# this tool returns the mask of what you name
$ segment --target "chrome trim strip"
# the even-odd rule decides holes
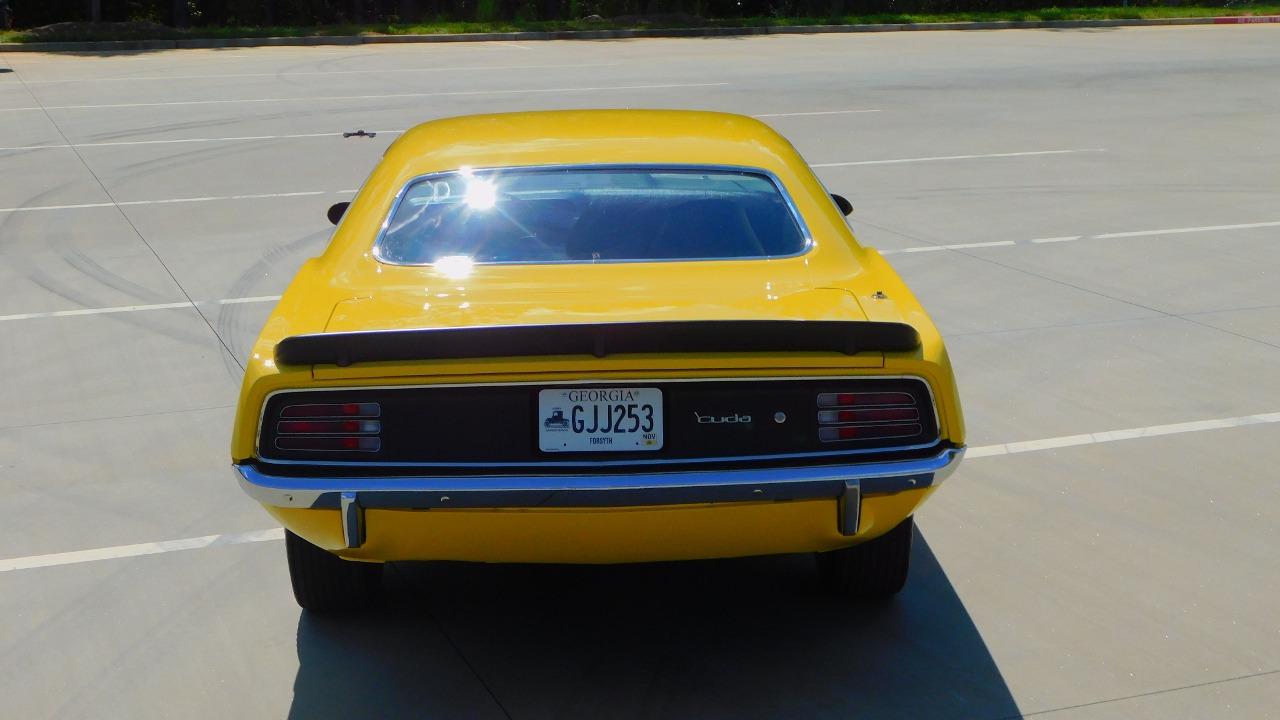
[[[299,460],[267,459],[271,464],[309,466],[387,468],[453,468],[457,469],[478,468],[570,468],[685,465],[700,465],[812,458],[817,462],[825,458],[836,460],[841,458],[927,449],[938,445],[938,440],[915,445],[781,454],[695,458],[683,458],[612,460],[540,461],[491,463],[479,462],[379,462],[371,461]]]
[[[578,260],[543,261],[479,262],[474,265],[509,266],[538,265],[592,265],[726,261],[752,261],[790,259],[802,256],[812,251],[818,245],[786,186],[776,174],[766,169],[748,166],[706,164],[628,163],[613,164],[605,163],[537,165],[522,166],[518,165],[472,168],[471,173],[481,173],[508,170],[547,172],[570,170],[668,170],[676,172],[694,172],[701,171],[755,174],[767,178],[779,193],[797,225],[805,242],[800,250],[793,254],[726,258],[722,257],[661,259],[641,259],[586,262]],[[399,267],[430,267],[433,263],[409,263],[393,262],[383,258],[380,250],[390,222],[402,203],[409,189],[419,182],[444,175],[456,175],[460,169],[431,172],[411,178],[397,192],[390,208],[380,226],[371,248],[371,255],[379,263]]]
[[[297,477],[266,474],[254,463],[235,464],[241,487],[253,498],[266,505],[286,507],[348,509],[343,503],[347,494],[362,508],[394,508],[403,509],[533,507],[614,507],[721,502],[738,502],[847,497],[850,482],[857,485],[860,500],[864,496],[937,486],[953,472],[964,454],[964,448],[950,448],[924,459],[842,465],[600,475],[489,475],[481,476]]]
[[[859,375],[740,377],[650,378],[639,379],[609,378],[580,380],[418,384],[288,388],[271,391],[264,398],[260,408],[255,444],[255,456],[262,457],[260,442],[266,407],[272,398],[283,393],[438,388],[529,386],[554,387],[591,384],[606,385],[613,383],[627,384],[697,382],[760,382],[830,380],[837,381],[866,379],[909,380],[920,382],[927,391],[934,416],[934,426],[941,433],[940,414],[931,384],[919,375]],[[513,463],[393,463],[398,467],[437,467],[441,468],[510,467],[528,468],[532,465],[551,468],[640,465],[660,465],[817,458],[838,458],[880,453],[920,450],[936,445],[938,440],[918,445],[774,455],[740,456],[697,459],[660,459],[621,461],[598,460],[592,461],[548,461]],[[273,464],[347,467],[380,466],[382,463],[359,461],[291,460],[270,459]]]

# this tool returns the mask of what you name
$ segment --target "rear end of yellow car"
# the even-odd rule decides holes
[[[615,125],[632,114],[584,112],[558,124],[538,113],[478,120],[485,132],[536,133],[569,126],[582,140],[623,144],[616,163],[511,162],[509,149],[465,167],[393,168],[407,151],[390,151],[344,220],[329,251],[305,267],[268,321],[247,370],[232,452],[240,484],[286,527],[294,591],[303,607],[327,611],[366,604],[374,595],[380,562],[415,560],[503,562],[617,563],[815,552],[827,583],[853,598],[887,597],[902,588],[909,562],[912,513],[956,466],[963,452],[963,425],[950,367],[941,340],[913,296],[876,252],[857,247],[832,200],[780,137],[753,121],[714,114],[664,113],[646,115],[651,131],[684,136],[727,126],[745,138],[758,163],[635,162],[636,148],[619,140]]]

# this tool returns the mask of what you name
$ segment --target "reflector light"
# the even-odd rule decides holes
[[[381,447],[380,438],[375,437],[286,436],[276,438],[276,445],[279,449],[287,450],[378,452]]]
[[[849,440],[880,439],[917,436],[921,431],[921,426],[917,424],[886,424],[884,425],[868,425],[825,427],[819,427],[819,439],[824,442],[829,442]]]
[[[356,433],[375,434],[380,432],[380,421],[374,420],[290,420],[278,422],[277,432],[283,434],[343,434]]]
[[[380,405],[376,403],[337,403],[333,404],[312,404],[285,406],[281,412],[281,417],[288,418],[352,417],[360,417],[375,418],[380,416]]]
[[[823,410],[818,413],[819,423],[824,425],[833,424],[856,423],[882,421],[913,421],[919,419],[919,411],[914,408],[873,408],[871,409],[849,410]]]
[[[859,406],[916,405],[914,397],[908,393],[900,392],[874,392],[870,393],[820,393],[817,398],[817,405],[822,408]]]

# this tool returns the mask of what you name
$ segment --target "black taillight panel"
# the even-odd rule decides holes
[[[282,392],[271,396],[265,409],[259,442],[259,455],[266,460],[311,461],[331,460],[386,463],[537,464],[550,461],[568,461],[733,458],[883,449],[921,448],[935,444],[940,436],[930,391],[922,380],[910,378],[829,379],[825,380],[664,381],[614,382],[574,385],[581,388],[657,388],[662,391],[664,443],[657,452],[545,453],[538,449],[538,391],[557,385],[422,387]]]

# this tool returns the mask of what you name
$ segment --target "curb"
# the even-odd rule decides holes
[[[1280,23],[1280,16],[1220,16],[1216,17],[1056,21],[1011,21],[837,25],[784,25],[776,26],[560,31],[543,31],[409,35],[322,36],[120,41],[0,43],[0,52],[18,52],[137,51],[175,49],[283,46],[300,46],[507,41],[584,40],[747,36],[752,35],[854,33],[871,32],[1089,28]]]

